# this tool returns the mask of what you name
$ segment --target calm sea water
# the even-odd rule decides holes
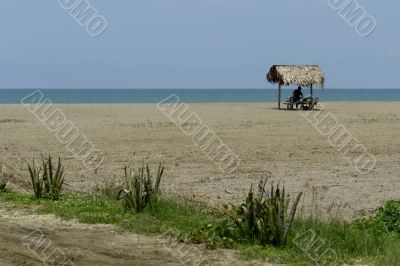
[[[40,91],[54,103],[66,103],[70,104],[75,103],[155,103],[159,102],[172,94],[178,95],[183,102],[194,103],[244,103],[273,102],[277,102],[277,90],[267,89],[52,89],[45,89]],[[321,90],[317,89],[314,94],[323,101],[400,101],[400,89],[329,89]],[[21,99],[36,90],[24,89],[0,89],[0,104],[13,104],[20,103]],[[282,99],[284,99],[291,94],[293,89],[284,89]],[[306,87],[303,91],[304,95],[308,95],[309,91]]]

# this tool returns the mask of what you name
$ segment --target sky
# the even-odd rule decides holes
[[[86,0],[96,11],[96,16],[103,16],[108,25],[100,36],[94,37],[88,34],[87,27],[81,26],[65,7],[68,0],[0,0],[0,88],[273,88],[271,84],[266,84],[265,75],[272,64],[319,64],[324,70],[327,88],[400,88],[400,38],[399,34],[400,16],[400,0],[375,1],[361,0],[356,1],[365,11],[364,15],[376,20],[376,28],[368,37],[362,37],[329,3],[343,0],[177,0]]]

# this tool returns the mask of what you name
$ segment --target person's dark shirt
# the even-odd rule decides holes
[[[302,98],[303,98],[303,94],[302,94],[301,90],[297,89],[295,91],[294,89],[293,96],[295,98],[299,98],[297,99]]]

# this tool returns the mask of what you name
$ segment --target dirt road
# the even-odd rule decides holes
[[[168,265],[266,265],[261,263],[241,261],[234,250],[224,250],[210,251],[198,245],[171,242],[171,238],[165,237],[153,237],[124,232],[113,226],[105,225],[89,225],[63,221],[51,215],[34,215],[21,211],[13,209],[0,203],[0,265],[86,265]],[[195,264],[200,262],[204,264]]]

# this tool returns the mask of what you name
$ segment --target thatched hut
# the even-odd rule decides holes
[[[313,93],[313,86],[316,86],[322,88],[324,87],[324,80],[325,82],[324,74],[321,68],[317,65],[273,65],[267,74],[267,81],[274,84],[278,84],[279,88],[278,101],[278,107],[280,110],[281,96],[281,86],[283,85],[287,86],[292,85],[310,87],[312,97]]]

